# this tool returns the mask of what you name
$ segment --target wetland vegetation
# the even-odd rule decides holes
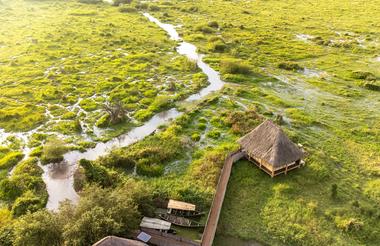
[[[136,229],[142,216],[153,216],[155,207],[170,198],[194,203],[206,212],[210,207],[221,168],[227,154],[239,148],[235,141],[266,119],[271,119],[280,125],[294,142],[302,144],[307,152],[306,166],[288,174],[272,179],[247,161],[239,161],[233,168],[219,223],[215,245],[320,245],[321,240],[329,245],[377,245],[380,240],[380,30],[380,1],[281,1],[267,0],[247,1],[207,0],[189,1],[115,1],[111,4],[95,0],[44,1],[40,0],[1,0],[0,8],[0,245],[88,245],[109,234],[127,237]],[[72,173],[74,188],[81,197],[74,203],[64,201],[56,211],[45,210],[48,199],[48,189],[43,179],[47,164],[61,161],[69,151],[97,150],[96,145],[109,140],[123,141],[117,137],[149,121],[157,113],[176,107],[182,114],[175,119],[168,120],[149,136],[125,147],[112,149],[95,160],[78,160],[79,165]],[[175,52],[180,40],[170,39],[165,31],[144,16],[145,11],[164,23],[173,24],[183,40],[195,45],[199,54],[205,54],[203,61],[219,72],[226,83],[222,89],[196,101],[184,100],[210,83],[197,63]],[[178,232],[195,240],[200,240],[201,233],[195,230]]]

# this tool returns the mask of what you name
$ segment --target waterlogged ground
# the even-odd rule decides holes
[[[219,226],[220,243],[229,237],[247,240],[240,245],[253,245],[252,239],[268,245],[318,245],[321,240],[336,245],[377,245],[380,225],[378,221],[379,211],[378,189],[380,165],[379,146],[380,93],[363,86],[369,80],[379,83],[380,65],[377,60],[380,49],[380,25],[375,21],[379,16],[379,1],[367,2],[319,1],[315,3],[292,1],[214,1],[211,8],[208,1],[183,1],[162,5],[162,18],[180,25],[184,39],[196,44],[202,52],[208,54],[207,61],[223,73],[225,80],[236,84],[225,94],[236,95],[235,99],[249,108],[254,108],[273,120],[278,115],[282,116],[283,126],[294,140],[305,145],[309,153],[306,167],[287,176],[272,180],[246,162],[238,163],[234,168]],[[222,65],[226,59],[249,66],[252,72],[248,75],[227,69]],[[338,198],[331,199],[331,184],[338,184]],[[372,73],[374,79],[356,76],[358,71]]]
[[[134,2],[125,13],[120,13],[119,8],[106,5],[80,5],[74,2],[39,2],[31,9],[30,2],[16,1],[1,6],[7,14],[1,12],[2,30],[6,28],[11,35],[1,32],[0,58],[1,66],[1,95],[0,134],[6,142],[0,150],[0,160],[12,160],[10,167],[23,158],[21,136],[12,136],[12,132],[22,132],[41,127],[41,132],[57,135],[76,145],[83,139],[89,141],[121,134],[134,125],[147,120],[153,113],[168,108],[171,104],[156,102],[161,95],[178,102],[207,83],[201,70],[175,52],[176,43],[166,33],[136,10],[149,13],[163,23],[173,24],[185,42],[193,43],[201,54],[207,54],[202,60],[221,73],[223,80],[227,82],[222,90],[196,102],[179,102],[179,109],[184,113],[173,122],[164,124],[152,135],[130,146],[112,151],[109,155],[87,164],[82,162],[75,176],[75,187],[78,192],[86,185],[97,185],[114,188],[126,181],[141,182],[155,200],[173,198],[196,203],[203,211],[209,208],[224,158],[231,151],[237,148],[236,140],[268,117],[280,124],[294,142],[301,143],[307,151],[306,166],[287,175],[273,179],[246,161],[237,162],[233,170],[219,224],[215,245],[319,245],[324,242],[329,245],[377,245],[380,240],[380,134],[380,95],[377,88],[380,78],[380,25],[376,20],[380,19],[380,1],[319,1],[315,3],[295,1],[212,1],[185,1]],[[93,128],[102,114],[102,103],[113,98],[121,99],[130,111],[131,121],[104,129]],[[61,124],[74,124],[79,119],[80,133],[63,131]],[[179,232],[194,239],[200,239],[201,233],[195,230]],[[38,147],[45,138],[35,137]],[[73,118],[63,120],[63,115],[71,113]],[[176,85],[174,94],[170,82],[172,78]],[[15,18],[15,10],[26,18]],[[26,41],[29,35],[38,41]],[[55,21],[46,22],[47,15]],[[95,58],[88,57],[88,53],[95,54]],[[5,177],[7,168],[0,174]]]
[[[45,138],[28,131],[38,129],[38,132],[58,135],[76,144],[101,139],[106,139],[119,134],[132,125],[147,119],[157,112],[169,107],[174,102],[206,85],[204,75],[197,70],[195,66],[173,50],[175,42],[167,39],[165,33],[148,23],[144,17],[138,13],[125,15],[109,5],[85,5],[72,1],[63,3],[53,2],[6,1],[1,5],[0,64],[1,73],[0,104],[0,126],[1,132],[13,133],[22,132],[30,138]],[[131,123],[114,126],[111,132],[97,127],[105,113],[102,109],[106,101],[112,102],[121,101],[125,106]],[[37,146],[39,141],[33,141],[32,145]],[[2,134],[2,139],[9,135]]]

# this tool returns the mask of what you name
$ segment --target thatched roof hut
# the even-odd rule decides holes
[[[134,240],[128,239],[123,238],[114,236],[108,236],[104,238],[92,245],[95,246],[148,246],[148,245],[142,242]]]
[[[273,177],[284,172],[285,174],[290,170],[299,167],[301,163],[301,159],[303,158],[303,151],[287,137],[281,128],[269,120],[268,119],[238,141],[241,147],[241,149],[246,155],[248,159],[252,161],[267,173]]]

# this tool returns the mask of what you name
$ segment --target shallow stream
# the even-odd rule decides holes
[[[93,148],[88,149],[84,152],[74,151],[69,152],[64,155],[64,159],[61,163],[51,164],[42,167],[44,171],[43,179],[47,186],[49,196],[47,208],[51,210],[55,210],[59,207],[59,203],[67,199],[75,203],[79,197],[74,188],[74,173],[77,167],[78,161],[81,159],[94,160],[108,153],[111,149],[125,147],[138,141],[155,132],[159,126],[169,122],[183,114],[175,108],[173,108],[157,114],[141,126],[134,128],[130,131],[105,143],[100,142]],[[197,48],[193,45],[182,40],[173,25],[163,23],[148,13],[144,13],[143,15],[167,32],[171,39],[180,42],[176,50],[179,54],[183,55],[196,62],[198,66],[208,78],[209,85],[198,92],[188,97],[185,101],[188,102],[199,100],[213,92],[219,90],[223,87],[224,83],[221,79],[218,72],[202,61],[203,55],[197,53]]]

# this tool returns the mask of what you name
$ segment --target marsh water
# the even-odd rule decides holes
[[[74,188],[74,173],[77,167],[78,161],[81,159],[94,160],[108,153],[111,149],[116,148],[125,147],[136,142],[153,133],[157,130],[159,126],[169,122],[183,114],[173,107],[172,109],[159,113],[154,116],[148,121],[141,126],[134,128],[130,131],[105,143],[100,142],[93,148],[88,149],[84,152],[74,151],[69,152],[64,155],[64,160],[60,163],[51,164],[44,166],[40,166],[44,169],[43,179],[47,186],[49,196],[47,208],[51,210],[55,210],[59,207],[59,203],[67,199],[75,203],[79,197]],[[188,97],[185,101],[190,102],[198,100],[223,87],[224,83],[221,79],[218,72],[213,69],[202,60],[203,55],[197,53],[197,48],[193,45],[182,40],[173,25],[163,23],[148,13],[143,14],[150,21],[156,24],[164,30],[165,30],[171,39],[180,42],[176,50],[179,54],[183,55],[196,62],[198,66],[208,78],[209,85],[198,92]]]

